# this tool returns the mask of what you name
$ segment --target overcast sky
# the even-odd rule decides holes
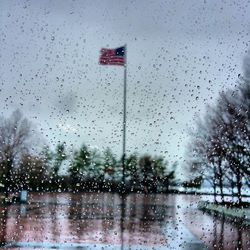
[[[173,161],[183,162],[186,144],[188,140],[187,128],[193,126],[195,117],[203,112],[206,104],[214,102],[220,91],[236,84],[238,75],[242,73],[242,61],[249,47],[250,14],[250,5],[248,1],[221,1],[217,0],[201,1],[194,0],[172,1],[125,1],[115,0],[65,1],[61,0],[47,1],[0,1],[0,35],[1,114],[7,116],[18,107],[34,123],[52,146],[59,141],[65,141],[76,148],[83,143],[102,149],[108,146],[120,156],[122,152],[123,71],[123,67],[97,65],[101,47],[114,48],[127,44],[128,73],[127,82],[128,87],[127,98],[127,148],[129,152],[160,154]]]

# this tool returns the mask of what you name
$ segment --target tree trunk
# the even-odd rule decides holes
[[[223,187],[223,182],[221,177],[219,177],[219,186],[220,188],[221,200],[223,204],[225,202],[224,198]]]
[[[216,196],[217,195],[216,192],[216,185],[217,187],[216,182],[216,176],[217,176],[216,172],[216,168],[214,165],[213,171],[214,171],[213,175],[214,173],[213,180],[213,190],[214,198],[214,202],[217,203]]]
[[[232,200],[234,203],[234,186],[235,188],[234,183],[234,178],[231,182],[231,188],[232,194],[231,192]]]
[[[5,179],[6,178],[5,182],[4,191],[5,198],[8,198],[9,196],[9,191],[11,184],[11,180],[12,166],[12,162],[14,161],[10,160],[7,160],[6,163],[6,175]]]
[[[239,167],[237,167],[236,179],[237,193],[238,203],[241,204],[242,202],[241,190],[242,188],[242,181],[241,174],[239,170]]]
[[[219,162],[218,167],[219,172],[218,177],[219,181],[219,185],[221,197],[222,204],[223,203],[225,202],[224,198],[223,187],[223,172],[221,166],[221,162]]]
[[[214,177],[213,184],[213,192],[214,198],[214,202],[217,203],[216,196],[217,195],[216,192],[216,182]]]
[[[165,181],[166,191],[168,194],[169,192],[169,181],[168,177]]]

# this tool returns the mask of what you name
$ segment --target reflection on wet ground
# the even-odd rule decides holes
[[[83,193],[79,194],[65,193],[32,193],[28,205],[13,205],[6,207],[0,207],[0,241],[4,249],[130,249],[206,249],[205,245],[211,249],[245,249],[249,249],[249,230],[227,223],[223,218],[217,219],[198,211],[196,207],[199,197],[188,195],[167,195],[159,194],[155,195],[131,194],[124,196],[107,193]]]

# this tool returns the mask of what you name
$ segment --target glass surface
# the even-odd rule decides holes
[[[15,1],[1,0],[0,5],[0,147],[0,249],[158,249],[250,249],[249,237],[250,217],[249,201],[250,171],[250,52],[249,48],[250,6],[249,1],[215,0],[141,1],[73,0]]]

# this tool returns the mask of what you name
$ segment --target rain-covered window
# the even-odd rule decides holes
[[[123,1],[119,0],[40,0],[1,0],[0,7],[0,249],[120,249],[124,250],[201,249],[250,249],[250,192],[250,10],[250,1],[196,0]]]

